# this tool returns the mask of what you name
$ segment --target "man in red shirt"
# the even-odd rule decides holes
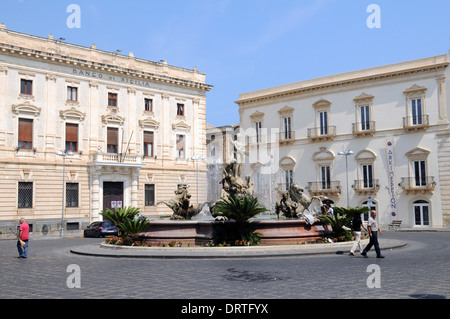
[[[25,219],[20,219],[19,223],[20,223],[18,239],[17,246],[19,254],[19,258],[27,258],[28,252],[29,232],[29,225],[23,220]],[[26,245],[22,246],[22,241]]]

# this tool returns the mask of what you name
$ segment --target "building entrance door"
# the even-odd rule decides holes
[[[106,208],[113,209],[116,207],[123,207],[124,189],[124,187],[123,182],[104,182],[103,185],[103,210],[104,210],[108,209]]]

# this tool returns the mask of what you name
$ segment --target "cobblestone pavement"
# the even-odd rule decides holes
[[[403,299],[416,298],[450,298],[450,277],[447,272],[450,262],[450,232],[385,232],[383,237],[393,239],[408,241],[407,248],[384,251],[385,259],[376,259],[373,251],[369,252],[369,259],[361,256],[335,255],[253,259],[167,260],[94,257],[75,255],[68,252],[72,247],[90,244],[104,240],[86,238],[30,240],[29,259],[17,259],[16,240],[0,240],[0,298],[75,299],[145,299],[153,298],[162,299],[299,299],[372,298],[385,299],[398,298]],[[67,281],[72,272],[68,271],[68,265],[79,265],[81,288],[68,289]],[[379,265],[381,288],[368,288],[368,278],[374,274],[371,265]],[[16,289],[21,286],[27,289]]]

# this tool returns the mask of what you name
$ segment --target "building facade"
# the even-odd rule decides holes
[[[168,65],[166,61],[153,62],[136,58],[131,52],[128,56],[98,50],[94,44],[89,48],[61,42],[53,37],[43,38],[11,31],[2,24],[0,30],[0,225],[2,232],[14,231],[18,218],[26,218],[36,232],[52,232],[60,229],[64,214],[64,228],[77,230],[87,223],[101,219],[102,209],[120,206],[139,207],[145,216],[171,215],[166,205],[157,205],[158,201],[172,198],[178,184],[189,184],[192,189],[206,187],[206,164],[193,162],[192,156],[206,156],[206,93],[213,87],[205,83],[205,75],[196,69],[190,70]],[[200,200],[205,201],[205,192],[200,192]]]
[[[279,199],[280,192],[285,190],[294,182],[303,187],[310,196],[319,195],[327,196],[336,206],[369,206],[377,209],[380,224],[385,228],[394,220],[402,220],[402,227],[417,228],[442,227],[450,224],[450,137],[449,122],[450,102],[447,98],[450,54],[319,78],[253,92],[241,94],[237,103],[239,107],[241,131],[245,137],[250,154],[249,160],[246,164],[246,174],[252,174],[256,188],[274,184],[275,191],[269,205]]]

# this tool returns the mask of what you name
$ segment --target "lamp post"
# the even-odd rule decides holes
[[[345,156],[346,166],[346,189],[347,207],[350,207],[349,198],[349,189],[348,172],[348,156],[352,155],[355,153],[351,150],[350,150],[343,152],[344,151],[339,152],[338,155]]]
[[[63,177],[62,196],[62,216],[61,233],[61,237],[65,236],[64,235],[64,211],[65,187],[65,162],[66,156],[72,156],[75,154],[71,151],[59,151],[58,150],[57,155],[63,158]]]
[[[199,182],[198,165],[198,161],[200,161],[204,160],[204,157],[202,156],[192,156],[191,159],[196,162],[196,181],[197,185],[196,189],[196,193],[197,209],[199,206]]]

